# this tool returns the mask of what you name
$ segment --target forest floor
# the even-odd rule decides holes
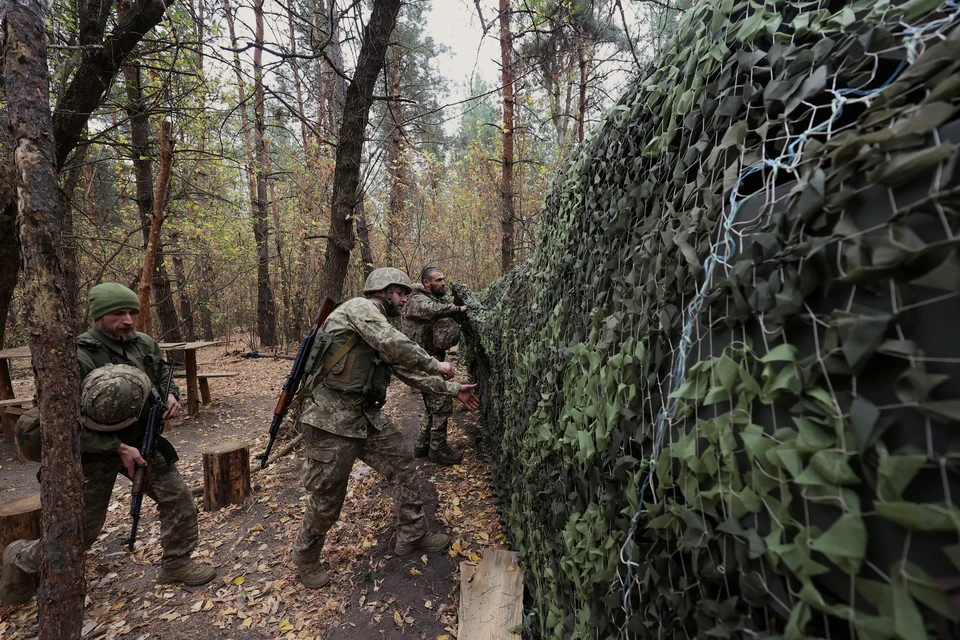
[[[477,416],[456,403],[450,431],[451,444],[464,452],[464,463],[446,468],[420,459],[420,484],[429,526],[447,531],[454,539],[449,552],[399,558],[392,554],[396,538],[391,495],[385,480],[362,462],[355,463],[341,517],[328,536],[324,553],[333,581],[321,591],[305,590],[300,583],[289,553],[304,511],[305,499],[300,478],[303,450],[296,450],[252,477],[253,495],[246,503],[206,514],[198,497],[200,540],[195,556],[218,569],[216,580],[199,588],[155,584],[160,555],[158,511],[153,503],[145,500],[136,553],[122,553],[121,538],[129,533],[129,481],[118,479],[103,532],[87,556],[87,597],[82,638],[195,638],[203,636],[240,640],[267,638],[373,639],[378,638],[455,639],[459,598],[459,563],[478,561],[486,548],[505,548],[506,542],[485,463],[474,443],[479,433]],[[202,486],[202,450],[233,439],[249,444],[251,457],[263,450],[277,396],[292,361],[273,357],[249,358],[229,347],[198,352],[199,370],[239,371],[237,377],[210,380],[213,405],[203,406],[196,417],[169,421],[164,435],[178,448],[180,472],[190,487]],[[0,502],[39,491],[35,463],[19,464],[12,443],[0,444]],[[412,449],[423,409],[420,393],[394,381],[385,409],[404,434],[405,443]],[[36,599],[21,607],[0,607],[0,636],[6,640],[33,638],[38,634]],[[25,364],[13,370],[17,395],[32,393],[31,373]],[[274,451],[278,452],[294,434],[289,422],[284,425]]]

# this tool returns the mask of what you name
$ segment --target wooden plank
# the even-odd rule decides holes
[[[480,562],[475,566],[465,562],[461,563],[461,591],[457,640],[519,640],[520,634],[507,631],[522,623],[523,577],[515,552],[498,549],[486,549]]]
[[[27,396],[29,397],[24,397],[0,400],[0,407],[13,407],[27,405],[32,405],[34,398],[33,396]]]
[[[31,355],[29,347],[14,347],[0,350],[0,359],[23,359],[30,358]]]
[[[0,359],[0,400],[7,400],[15,398],[8,365],[8,359]],[[13,415],[8,413],[0,407],[0,429],[2,429],[2,438],[4,442],[11,442],[14,438],[16,419]]]

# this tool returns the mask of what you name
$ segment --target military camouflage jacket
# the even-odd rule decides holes
[[[413,289],[403,310],[403,332],[431,354],[440,351],[433,344],[433,328],[438,319],[454,316],[459,313],[459,306],[445,302],[429,293],[421,284],[416,284]]]
[[[359,297],[343,302],[325,321],[320,330],[332,335],[347,337],[356,334],[390,364],[392,373],[405,383],[421,391],[435,395],[456,396],[460,389],[460,383],[444,381],[440,375],[440,363],[388,322],[383,305],[377,300]],[[318,384],[305,397],[299,421],[331,433],[347,437],[366,438],[368,425],[381,430],[389,421],[379,408],[367,405],[359,395],[339,392]],[[323,363],[314,363],[314,370],[322,367]]]
[[[97,368],[110,364],[126,363],[136,366],[148,374],[160,389],[166,384],[167,366],[163,360],[162,353],[157,342],[148,335],[138,332],[134,340],[127,342],[120,342],[108,336],[96,327],[77,338],[81,385],[88,374]],[[148,407],[145,406],[140,420],[127,428],[112,432],[99,432],[85,428],[81,429],[81,450],[90,453],[114,452],[121,443],[136,447],[141,446]],[[171,392],[179,399],[179,391],[174,383]]]

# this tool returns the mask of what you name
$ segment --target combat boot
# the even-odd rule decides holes
[[[398,540],[395,547],[395,554],[399,556],[407,555],[415,551],[420,550],[431,552],[438,552],[446,550],[449,547],[451,539],[449,535],[442,533],[438,533],[428,532],[415,541],[409,542]]]
[[[330,578],[328,572],[322,568],[320,562],[302,565],[297,565],[298,570],[301,581],[304,586],[309,589],[314,590],[322,588],[330,582]]]
[[[423,458],[428,456],[429,450],[429,446],[415,446],[413,451],[415,458]]]
[[[463,457],[461,453],[457,452],[447,444],[439,449],[430,449],[428,455],[429,455],[429,459],[435,463],[448,466],[457,464],[461,462]]]
[[[162,584],[180,583],[190,586],[199,586],[210,582],[217,574],[216,568],[196,561],[191,561],[185,565],[172,569],[166,567],[162,567],[157,577],[157,583]]]
[[[3,571],[0,577],[0,605],[18,605],[26,603],[36,594],[39,580],[39,574],[26,572],[16,565],[14,560],[20,548],[29,541],[19,540],[9,543],[3,553]]]

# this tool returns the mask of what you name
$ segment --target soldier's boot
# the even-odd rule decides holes
[[[19,540],[9,543],[3,553],[3,571],[0,577],[0,605],[18,605],[26,603],[36,594],[39,580],[39,573],[30,573],[20,568],[15,562],[15,558],[20,548],[29,541]]]
[[[453,449],[449,444],[446,444],[439,449],[430,449],[428,455],[429,455],[429,459],[435,463],[448,466],[457,464],[461,462],[463,457],[462,454]]]
[[[446,550],[449,547],[451,540],[450,536],[444,533],[440,533],[428,532],[418,539],[410,542],[398,540],[395,547],[395,553],[399,556],[404,556],[419,550],[430,552],[438,552]]]
[[[217,574],[216,568],[196,561],[191,561],[185,565],[173,569],[165,567],[162,567],[157,577],[156,582],[160,584],[182,583],[188,586],[199,586],[210,582]]]
[[[297,567],[302,584],[307,588],[313,590],[319,589],[330,583],[330,577],[327,571],[323,569],[320,563],[314,563],[297,565]]]
[[[429,446],[422,446],[418,445],[414,447],[414,454],[415,458],[423,458],[428,456],[429,452]]]

